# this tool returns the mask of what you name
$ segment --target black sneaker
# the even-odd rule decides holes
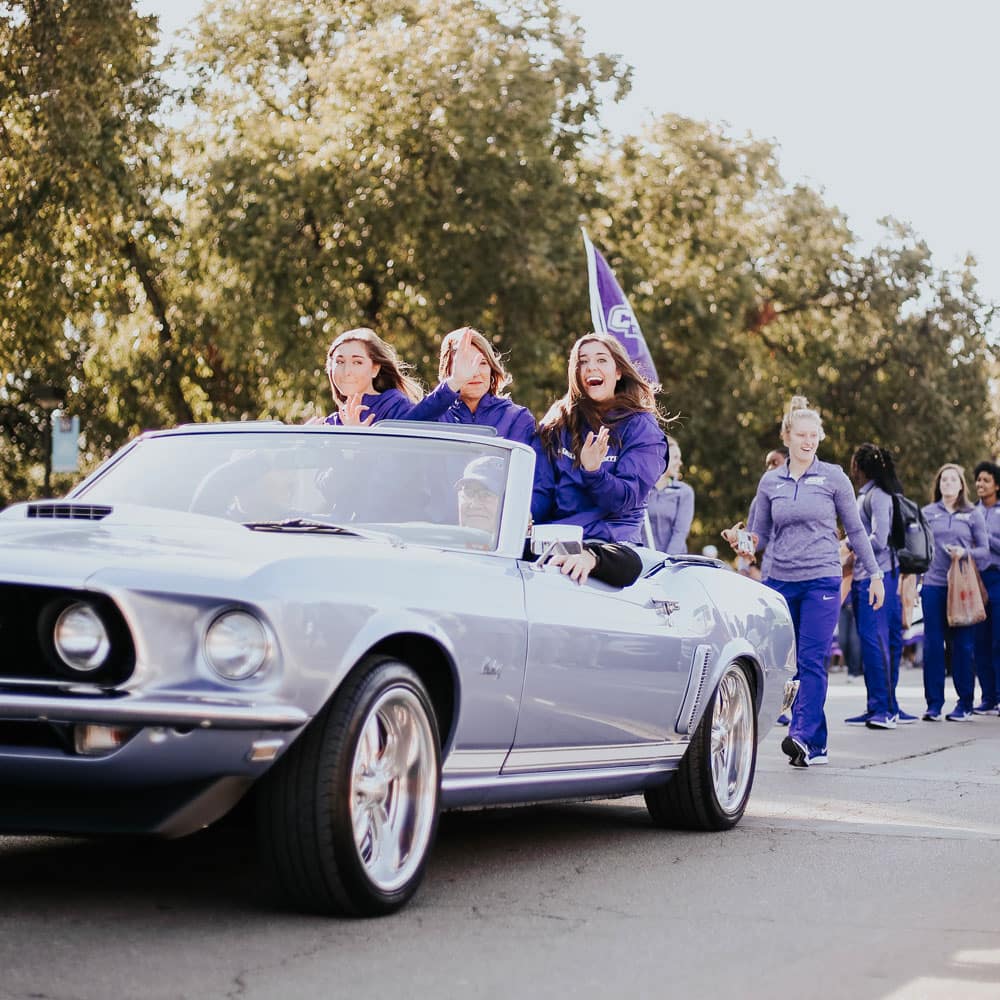
[[[788,756],[790,765],[794,767],[802,768],[806,768],[810,765],[808,747],[803,743],[797,739],[787,735],[782,741],[781,746],[782,751]]]

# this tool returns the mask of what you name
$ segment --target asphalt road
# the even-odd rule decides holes
[[[391,918],[373,921],[326,920],[275,911],[256,882],[252,839],[235,825],[173,843],[0,839],[0,998],[71,998],[472,997],[766,997],[918,1000],[1000,998],[1000,717],[967,723],[920,723],[888,733],[847,728],[840,721],[863,708],[863,686],[835,674],[828,703],[831,764],[803,771],[787,767],[778,747],[783,730],[770,733],[761,748],[757,779],[748,813],[738,828],[726,834],[663,833],[651,827],[641,799],[446,815],[426,881],[412,905]],[[922,708],[919,672],[904,671],[902,704],[913,713]]]

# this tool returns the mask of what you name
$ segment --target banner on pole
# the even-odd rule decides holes
[[[659,382],[654,363],[633,310],[602,254],[594,247],[585,230],[581,230],[583,235],[587,258],[589,293],[593,327],[596,332],[612,334],[625,348],[629,357],[643,375],[652,382]]]

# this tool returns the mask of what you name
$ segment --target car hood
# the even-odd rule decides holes
[[[28,504],[21,504],[0,513],[0,573],[5,580],[80,588],[99,581],[144,579],[151,587],[183,579],[185,588],[196,587],[196,580],[215,583],[246,578],[284,559],[357,555],[359,546],[365,546],[365,558],[377,557],[380,550],[397,551],[390,543],[347,535],[254,532],[240,524],[206,516],[139,506],[117,505],[98,520],[73,517],[27,517]]]

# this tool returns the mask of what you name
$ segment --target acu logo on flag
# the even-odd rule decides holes
[[[608,332],[638,340],[642,340],[642,334],[637,320],[630,306],[626,304],[613,306],[608,313],[607,320]]]

